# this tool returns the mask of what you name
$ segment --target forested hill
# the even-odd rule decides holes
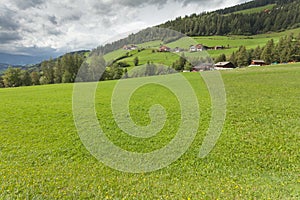
[[[230,34],[237,35],[252,35],[269,32],[270,31],[280,31],[300,27],[300,0],[256,0],[254,1],[217,11],[208,13],[203,13],[198,15],[194,14],[183,18],[180,17],[172,21],[170,21],[158,26],[161,28],[167,28],[178,31],[189,36],[198,36],[221,35],[226,35]],[[263,6],[273,4],[275,5],[269,9],[254,13],[248,13],[236,12],[239,11]]]
[[[296,0],[255,0],[245,3],[241,4],[231,7],[223,9],[221,9],[214,12],[216,12],[220,14],[228,14],[236,12],[241,11],[248,9],[256,8],[272,4],[283,5],[292,2]]]

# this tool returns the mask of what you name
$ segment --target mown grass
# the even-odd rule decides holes
[[[167,168],[152,173],[134,174],[118,172],[103,165],[90,155],[82,144],[77,134],[72,115],[72,84],[57,85],[4,89],[0,90],[0,106],[1,110],[0,127],[0,199],[60,199],[94,198],[99,199],[300,199],[300,152],[299,148],[300,136],[300,106],[299,102],[300,90],[300,64],[263,67],[258,67],[222,72],[227,94],[227,117],[222,135],[215,148],[209,156],[201,160],[197,156],[210,120],[210,99],[205,85],[198,73],[187,73],[183,74],[191,83],[198,97],[201,113],[200,129],[194,143],[185,155]],[[96,104],[97,116],[104,131],[113,142],[127,150],[146,152],[159,148],[168,143],[178,127],[180,118],[179,105],[174,95],[166,89],[156,85],[148,85],[141,88],[133,95],[130,106],[133,118],[139,124],[144,125],[149,122],[148,109],[152,104],[161,103],[168,111],[168,120],[164,130],[156,137],[146,140],[133,139],[120,131],[112,116],[110,100],[116,81],[100,83],[96,96]]]

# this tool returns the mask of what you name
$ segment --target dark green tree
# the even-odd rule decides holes
[[[130,78],[129,77],[129,76],[127,68],[125,68],[124,73],[124,79]]]
[[[33,71],[30,75],[32,81],[32,85],[40,85],[40,76],[39,72]]]
[[[138,66],[139,64],[139,58],[137,57],[135,57],[133,61],[134,62],[134,66]]]
[[[4,85],[3,78],[4,77],[0,76],[0,88],[4,88],[5,86]]]
[[[274,54],[275,50],[275,46],[274,41],[275,40],[271,39],[264,48],[262,52],[261,58],[268,64],[272,64],[270,63],[274,62],[275,58]]]
[[[32,80],[30,74],[28,70],[22,70],[21,72],[21,76],[22,86],[28,86],[32,85]]]
[[[227,59],[225,54],[221,54],[221,55],[217,57],[215,61],[216,63],[221,62],[225,62]]]
[[[4,86],[7,87],[17,87],[22,86],[21,69],[19,68],[15,68],[9,67],[5,72],[3,78]]]
[[[249,55],[245,46],[241,46],[236,54],[236,62],[237,66],[241,67],[245,67],[249,65]]]
[[[50,84],[54,83],[54,62],[51,58],[49,61],[46,61],[42,62],[41,66],[42,72],[42,84]]]

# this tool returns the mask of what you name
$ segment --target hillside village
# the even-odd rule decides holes
[[[182,52],[184,56],[184,53],[192,53],[208,51],[216,51],[220,50],[229,49],[229,47],[225,47],[220,45],[214,46],[208,46],[201,44],[198,44],[194,45],[190,45],[189,49],[187,49],[179,47],[171,48],[165,45],[161,45],[158,49],[153,50],[154,52],[165,53],[173,53],[177,54]],[[195,72],[211,70],[228,70],[237,68],[238,66],[234,65],[231,61],[226,61],[226,59],[221,60],[223,61],[218,61],[214,63],[199,63],[198,65],[192,66],[190,70],[183,70],[183,72]],[[122,49],[130,52],[131,51],[137,50],[140,52],[146,49],[144,48],[139,48],[138,45],[125,45]],[[250,64],[249,67],[254,66],[264,66],[268,64],[263,60],[257,60],[253,59]]]

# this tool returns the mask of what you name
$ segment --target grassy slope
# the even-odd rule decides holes
[[[193,37],[193,39],[188,38],[184,38],[177,41],[173,43],[167,44],[169,47],[174,48],[177,46],[184,47],[182,48],[187,48],[191,45],[195,45],[195,42],[209,46],[221,46],[230,47],[230,49],[221,50],[215,51],[208,51],[211,56],[215,57],[223,53],[227,55],[229,55],[233,52],[237,50],[242,45],[246,46],[248,49],[252,48],[256,48],[259,44],[262,48],[270,39],[274,39],[275,43],[277,43],[281,37],[293,33],[297,36],[300,32],[300,29],[292,29],[294,30],[289,30],[282,32],[275,33],[263,34],[252,36],[209,36],[197,37]]]
[[[204,160],[198,159],[197,155],[208,125],[209,115],[209,97],[205,86],[198,73],[184,73],[197,92],[201,109],[201,125],[196,139],[189,151],[179,160],[167,168],[153,173],[141,174],[130,174],[118,172],[108,168],[94,159],[83,146],[77,134],[72,117],[72,84],[5,89],[0,89],[1,106],[0,131],[0,199],[17,198],[40,198],[44,199],[63,198],[79,198],[116,199],[124,197],[126,199],[235,199],[298,199],[300,194],[299,188],[300,180],[299,174],[300,158],[299,144],[300,140],[299,129],[300,64],[282,65],[259,68],[258,67],[222,72],[227,92],[228,103],[227,118],[223,133],[214,151]],[[106,133],[115,143],[128,150],[149,151],[160,147],[169,142],[170,136],[169,131],[175,131],[180,117],[175,97],[164,88],[152,85],[140,89],[134,94],[131,106],[133,117],[138,124],[146,124],[149,120],[147,116],[148,106],[161,102],[172,115],[168,120],[166,128],[160,135],[148,141],[134,140],[121,133],[114,121],[110,109],[110,97],[116,82],[103,82],[99,86],[96,98],[97,114]]]
[[[230,47],[230,49],[219,50],[215,51],[216,50],[207,51],[208,55],[212,57],[216,57],[223,53],[228,56],[230,56],[232,52],[237,51],[240,46],[243,45],[249,49],[252,48],[256,48],[259,44],[262,48],[270,39],[274,39],[275,43],[277,43],[281,37],[293,33],[297,36],[300,32],[300,29],[295,29],[289,30],[283,32],[263,34],[259,35],[251,36],[208,36],[188,38],[183,38],[171,43],[165,44],[171,48],[179,47],[188,50],[190,45],[194,45],[200,43],[209,46],[221,46]],[[129,53],[134,55],[133,56],[122,60],[133,66],[133,59],[137,56],[141,60],[140,64],[144,64],[148,61],[152,61],[159,64],[164,64],[170,66],[178,57],[181,53],[177,54],[167,53],[161,53],[153,54],[151,50],[147,50],[140,53],[136,51],[132,51]],[[105,55],[105,59],[109,60],[113,60],[124,55],[129,52],[121,49]],[[139,45],[141,48],[158,49],[162,42],[160,41],[155,41],[153,42],[147,43]],[[199,53],[193,53],[185,52],[186,56],[199,56]]]
[[[250,14],[262,12],[267,9],[271,10],[276,4],[271,4],[269,5],[263,6],[255,8],[243,10],[241,11],[234,12],[234,14],[240,14],[238,13],[245,14]]]
[[[128,51],[121,49],[114,51],[109,53],[104,56],[105,59],[111,61],[111,60],[115,60],[117,58],[125,55]],[[153,41],[144,43],[138,45],[140,49],[141,48],[145,48],[149,49],[153,48],[155,49],[159,47],[162,43],[162,41]]]

